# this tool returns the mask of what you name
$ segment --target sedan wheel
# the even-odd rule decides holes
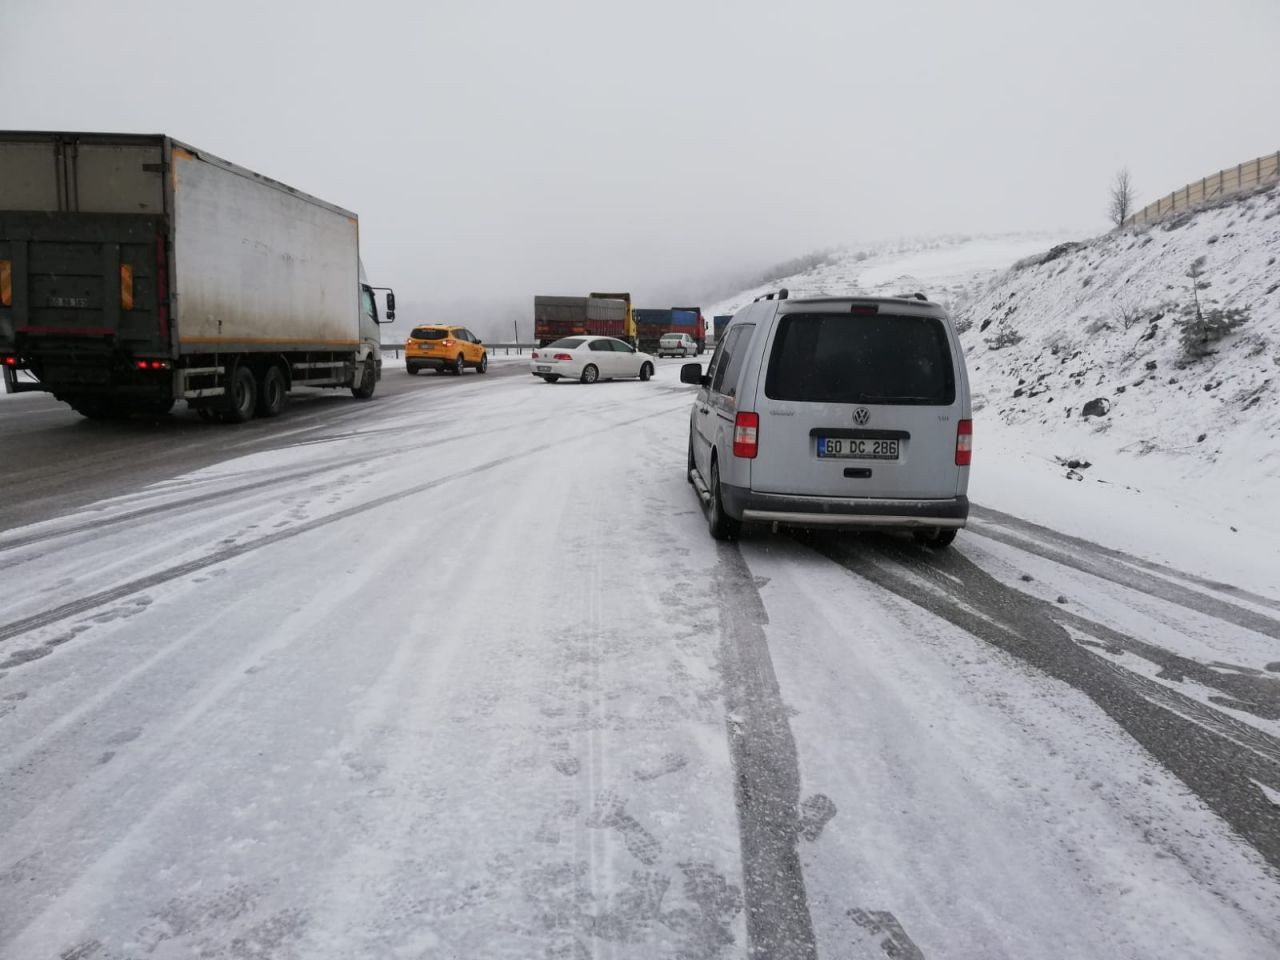
[[[597,367],[593,364],[588,364],[583,370],[580,379],[583,384],[594,384],[599,378],[599,372]]]
[[[648,381],[653,374],[653,368],[651,364],[646,361],[642,366],[639,375],[639,379],[642,381]]]

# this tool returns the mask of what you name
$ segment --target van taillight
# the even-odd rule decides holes
[[[965,419],[958,422],[956,441],[955,464],[959,466],[967,466],[971,465],[972,447],[972,420]]]
[[[738,412],[735,418],[733,440],[733,456],[741,458],[755,458],[758,451],[758,436],[759,418],[757,413],[751,412]]]

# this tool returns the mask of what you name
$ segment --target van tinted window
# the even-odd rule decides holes
[[[712,391],[731,397],[736,395],[738,374],[743,365],[752,325],[738,325],[731,330],[725,343],[722,357],[711,386]]]
[[[920,405],[949,405],[955,400],[955,378],[946,332],[941,320],[931,317],[882,315],[868,316],[826,313],[785,315],[779,321],[766,377],[765,391],[769,399],[806,402]]]

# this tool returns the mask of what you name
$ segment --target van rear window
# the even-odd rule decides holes
[[[448,337],[448,330],[421,328],[416,328],[411,333],[411,338],[417,340],[442,340]]]
[[[879,314],[872,316],[826,313],[784,315],[779,321],[766,376],[765,393],[772,400],[855,404],[950,405],[955,400],[955,377],[945,328],[938,318]]]

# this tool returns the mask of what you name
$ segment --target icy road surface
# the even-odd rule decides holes
[[[200,468],[157,479],[151,466],[116,465],[109,498],[0,533],[0,956],[7,960],[140,960],[144,958],[898,958],[1272,958],[1280,954],[1280,602],[1028,524],[986,502],[951,551],[929,551],[902,539],[754,533],[737,546],[713,544],[683,470],[690,398],[670,364],[651,383],[545,384],[523,376],[412,381],[393,368],[379,400],[345,404],[332,422],[296,412],[247,432],[199,425]],[[75,461],[42,465],[50,490]],[[10,449],[0,477],[33,469]],[[8,419],[26,398],[0,405]]]

